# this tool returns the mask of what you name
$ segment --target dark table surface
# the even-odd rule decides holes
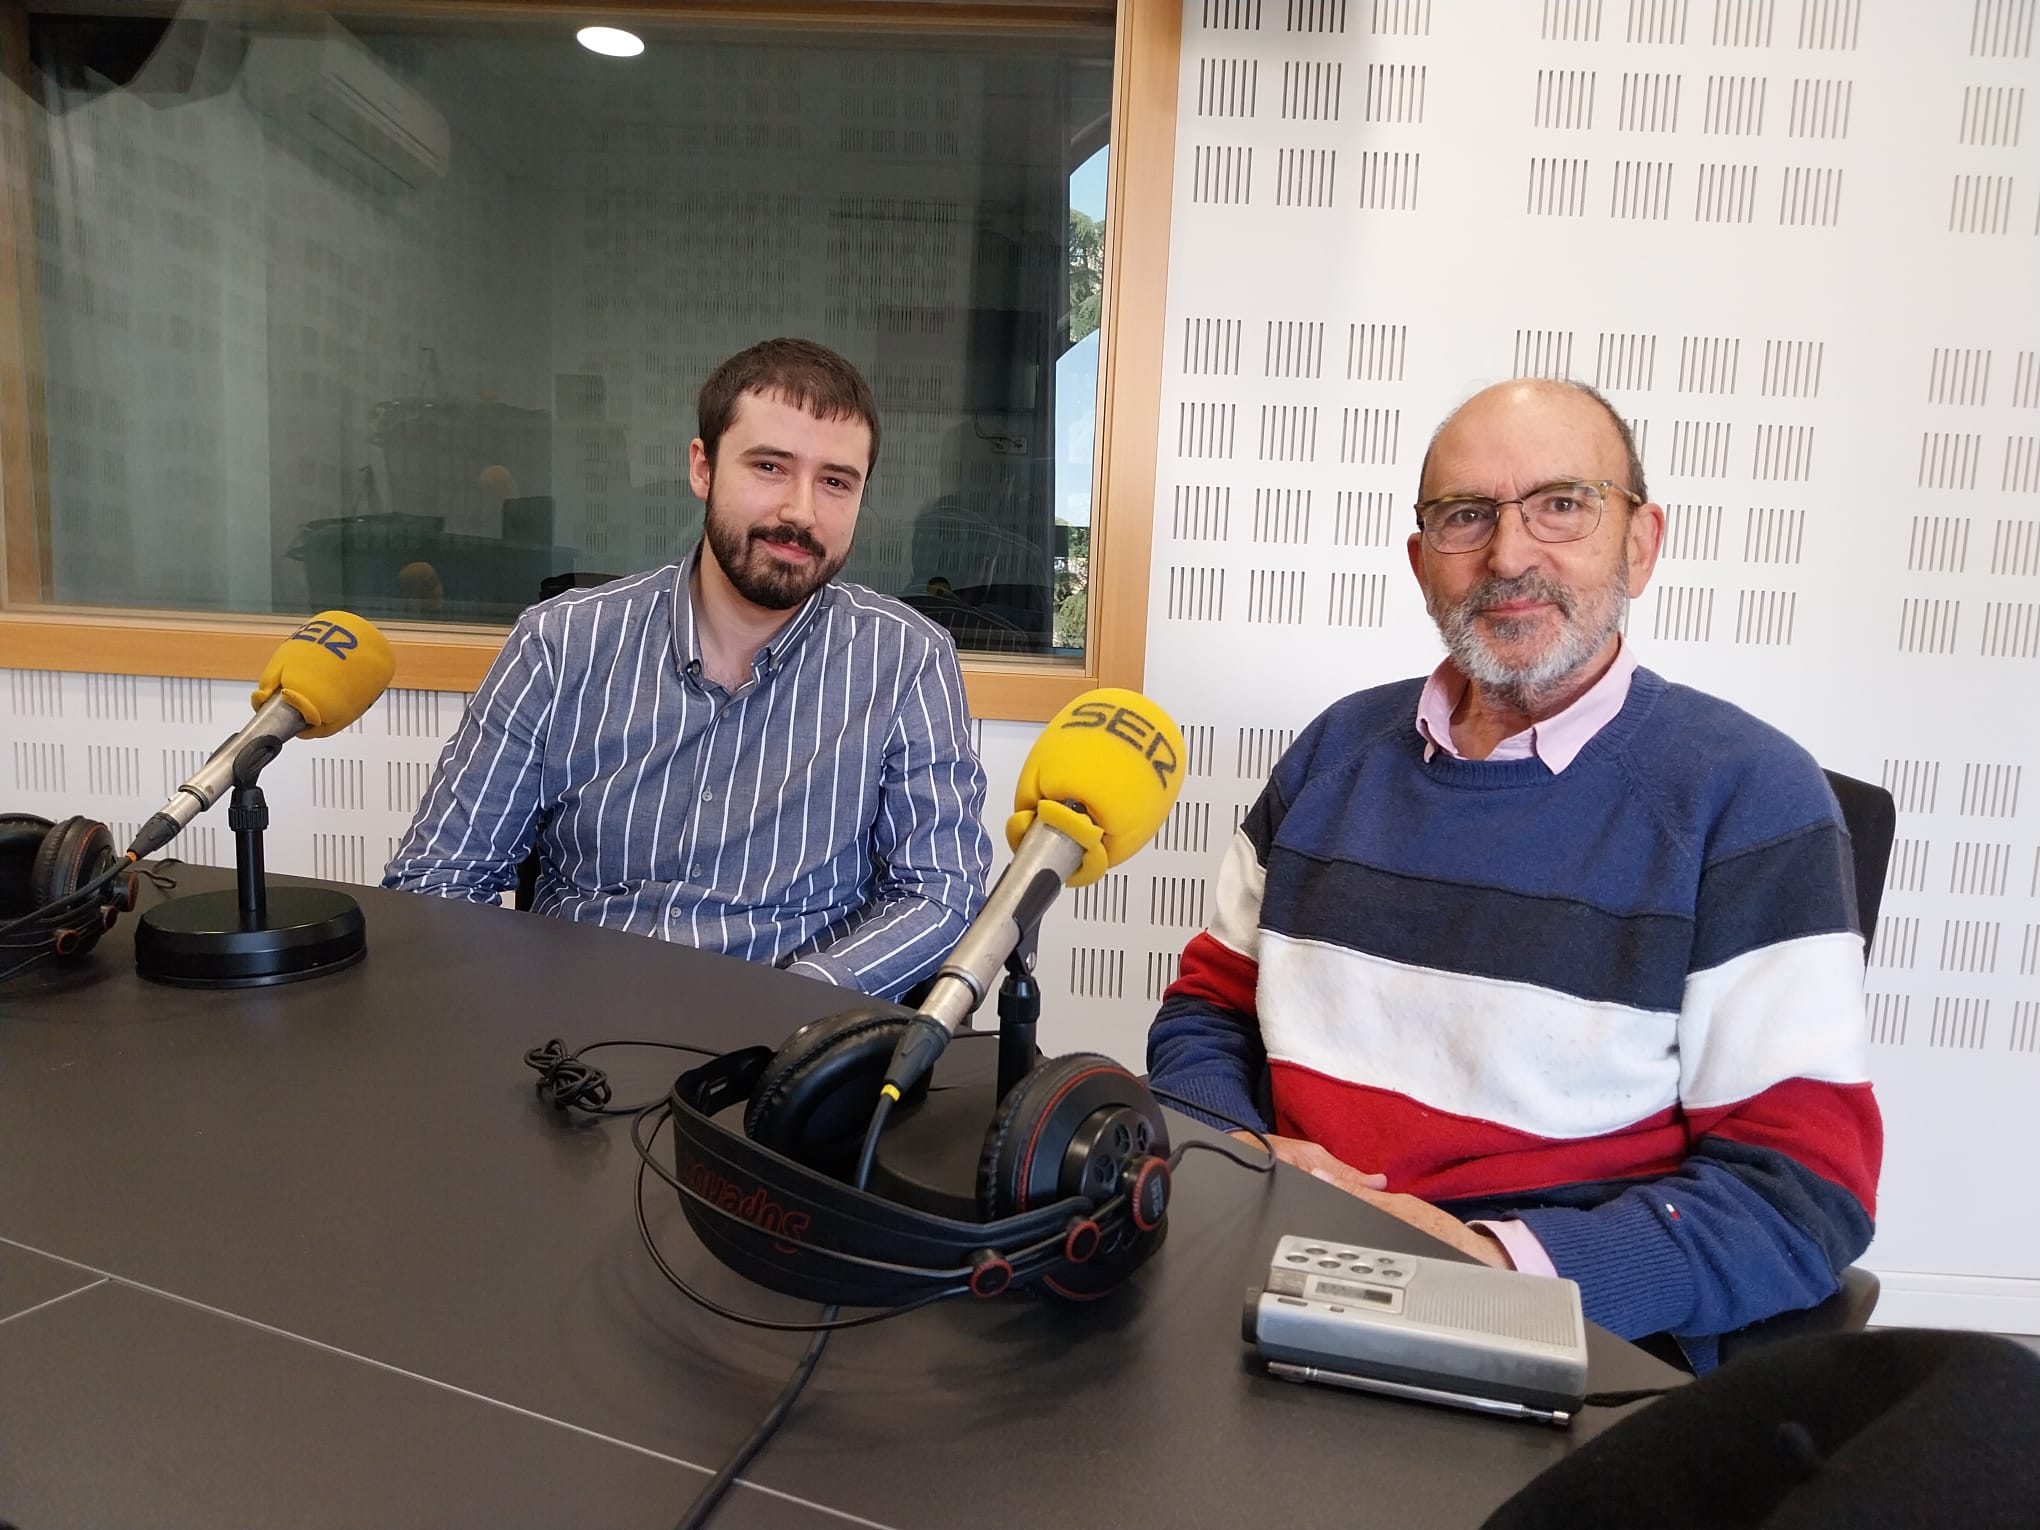
[[[0,987],[0,1517],[21,1526],[655,1526],[671,1524],[777,1393],[805,1341],[736,1327],[698,1310],[664,1284],[638,1241],[627,1122],[565,1126],[536,1102],[521,1053],[544,1038],[645,1037],[722,1048],[772,1041],[845,1003],[830,987],[648,939],[485,907],[353,888],[366,910],[370,951],[360,966],[307,983],[229,992],[170,989],[136,977],[128,919],[82,965],[43,969]],[[1429,1254],[1442,1247],[1375,1209],[1288,1168],[1263,1178],[1199,1153],[1179,1170],[1166,1246],[1122,1291],[1080,1308],[1021,1297],[949,1304],[835,1338],[791,1419],[721,1509],[718,1526],[1399,1526],[1471,1526],[1544,1468],[1622,1415],[1590,1408],[1568,1432],[1272,1380],[1254,1370],[1238,1333],[1242,1298],[1288,1231]],[[650,1197],[653,1230],[675,1266],[731,1305],[796,1320],[814,1309],[745,1284],[701,1252],[668,1193]],[[1677,1374],[1598,1328],[1589,1335],[1596,1390],[1666,1385]],[[609,1052],[620,1100],[658,1096],[688,1061],[671,1051]],[[944,1061],[950,1079],[990,1066],[990,1042],[960,1042]],[[231,878],[185,867],[183,892]]]

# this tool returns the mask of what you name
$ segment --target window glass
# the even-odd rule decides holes
[[[866,373],[879,399],[885,439],[845,576],[908,600],[974,650],[1083,656],[1111,39],[1108,33],[956,33],[642,25],[635,57],[602,56],[576,43],[575,22],[415,21],[308,13],[297,22],[178,15],[31,15],[34,310],[45,468],[34,485],[51,604],[212,612],[297,612],[337,605],[379,618],[501,625],[536,598],[548,577],[618,575],[684,557],[702,524],[686,475],[697,388],[717,360],[774,334],[806,335],[842,351]]]

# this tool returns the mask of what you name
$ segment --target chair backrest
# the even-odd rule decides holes
[[[1861,929],[1866,952],[1872,943],[1896,828],[1895,800],[1890,792],[1883,787],[1830,770],[1823,772],[1837,801],[1852,842],[1855,888]]]

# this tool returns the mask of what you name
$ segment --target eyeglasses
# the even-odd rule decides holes
[[[1609,494],[1621,496],[1634,505],[1644,504],[1642,497],[1609,480],[1587,482],[1563,481],[1541,486],[1518,499],[1500,500],[1478,496],[1451,496],[1418,503],[1415,507],[1424,542],[1435,551],[1448,554],[1478,551],[1493,540],[1503,505],[1517,505],[1528,533],[1545,543],[1565,543],[1585,538],[1598,529]]]

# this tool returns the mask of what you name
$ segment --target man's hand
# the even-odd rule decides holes
[[[1264,1134],[1268,1145],[1277,1159],[1356,1195],[1385,1190],[1387,1182],[1385,1175],[1364,1173],[1343,1162],[1321,1146],[1308,1140]],[[1252,1146],[1260,1146],[1259,1140],[1249,1132],[1232,1132],[1231,1136]]]
[[[1266,1139],[1277,1159],[1351,1193],[1487,1265],[1500,1268],[1514,1267],[1500,1243],[1487,1232],[1470,1227],[1433,1205],[1414,1196],[1387,1192],[1385,1175],[1364,1173],[1341,1161],[1317,1143],[1269,1134]],[[1260,1145],[1251,1133],[1235,1132],[1230,1135],[1251,1145]]]
[[[1474,1228],[1427,1202],[1413,1196],[1362,1187],[1353,1191],[1356,1195],[1408,1224],[1433,1236],[1486,1265],[1505,1269],[1514,1267],[1500,1242],[1484,1230]]]

